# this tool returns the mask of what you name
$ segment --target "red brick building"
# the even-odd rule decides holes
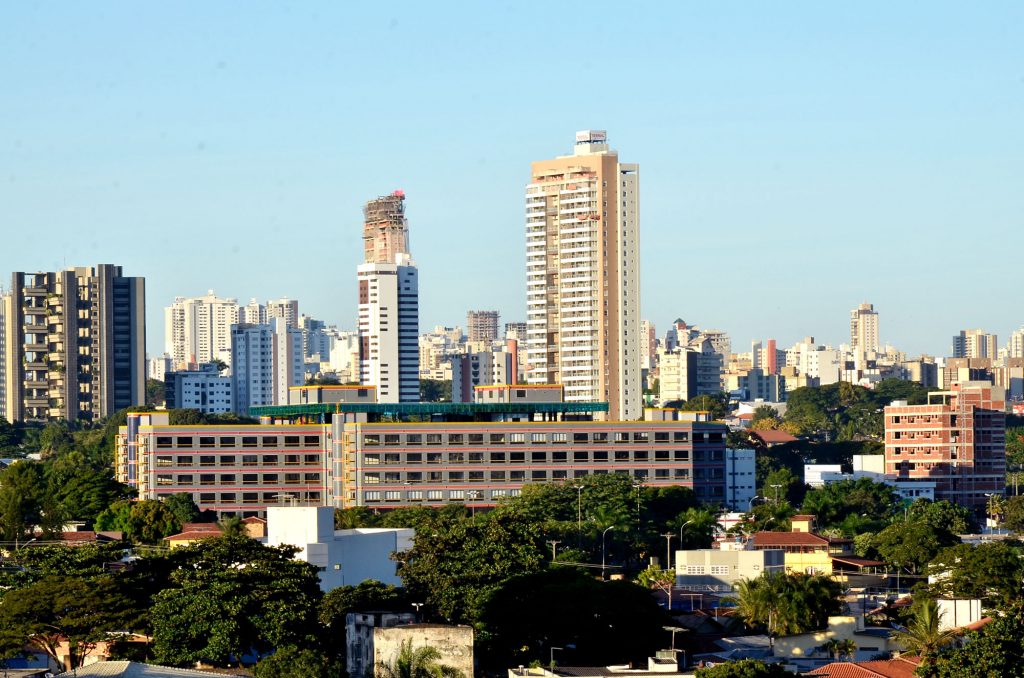
[[[885,408],[885,472],[903,480],[927,480],[936,482],[935,497],[972,508],[980,515],[984,513],[988,494],[1003,494],[1005,486],[1005,390],[987,382],[968,381],[952,384],[951,390],[930,393],[928,405],[909,406],[899,400]]]

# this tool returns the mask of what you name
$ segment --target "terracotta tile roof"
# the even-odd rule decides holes
[[[266,524],[267,522],[266,520],[258,517],[252,516],[253,517],[248,517],[241,520],[241,523],[246,524]]]
[[[784,431],[776,430],[768,430],[756,429],[751,431],[751,434],[756,436],[767,444],[779,444],[791,442],[798,440],[796,437]]]
[[[192,522],[182,524],[182,532],[208,531],[213,532],[221,532],[220,526],[216,523],[200,523]]]
[[[920,660],[915,657],[901,657],[896,659],[888,660],[857,662],[834,662],[809,672],[807,676],[826,676],[830,678],[915,678],[914,672]]]
[[[885,562],[852,556],[832,556],[831,560],[859,567],[874,567],[883,566]]]
[[[975,631],[980,629],[992,621],[994,619],[990,617],[984,617],[977,621],[959,628],[966,630]]]
[[[192,531],[184,532],[164,538],[168,541],[190,541],[217,537],[221,534],[219,531],[200,530],[196,531]]]
[[[753,534],[753,539],[755,548],[769,548],[773,546],[799,546],[822,547],[826,546],[830,541],[825,538],[811,533],[803,532],[758,532]]]

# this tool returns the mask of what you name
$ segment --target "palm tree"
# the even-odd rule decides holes
[[[442,654],[435,648],[431,646],[423,646],[413,649],[412,640],[407,640],[402,642],[399,650],[389,663],[383,662],[377,662],[375,672],[376,678],[465,678],[462,672],[451,666],[439,663]]]
[[[718,525],[718,517],[716,513],[705,508],[689,508],[681,513],[668,525],[674,530],[681,530],[686,538],[686,543],[691,545],[695,543],[697,548],[706,548],[710,546],[716,529]],[[678,548],[684,548],[682,542]]]
[[[919,655],[922,659],[922,664],[927,664],[943,649],[954,644],[960,634],[954,629],[941,629],[941,620],[937,603],[934,599],[924,599],[915,606],[914,616],[907,629],[896,632],[893,639],[905,652]]]
[[[773,574],[764,574],[756,579],[739,582],[737,594],[735,598],[737,616],[752,626],[765,626],[771,642],[777,636],[794,633],[801,633],[811,629],[826,627],[829,615],[838,610],[839,586],[824,576]]]
[[[837,660],[842,660],[843,657],[852,658],[857,648],[856,643],[851,639],[846,639],[840,640],[832,638],[825,643],[817,648],[816,650],[827,654],[831,657]]]
[[[223,518],[218,522],[223,536],[229,537],[234,536],[249,536],[245,525],[239,517],[235,516],[228,516]]]

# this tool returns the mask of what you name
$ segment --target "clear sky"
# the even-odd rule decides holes
[[[163,351],[163,308],[177,296],[215,291],[225,297],[299,298],[301,311],[350,329],[355,327],[355,268],[361,257],[361,208],[366,199],[404,188],[414,256],[420,268],[421,327],[462,324],[469,308],[497,308],[505,321],[525,319],[524,192],[531,161],[569,152],[576,129],[604,128],[623,161],[641,164],[642,312],[662,331],[673,318],[729,331],[737,348],[754,338],[776,337],[783,346],[807,334],[835,344],[848,339],[849,309],[870,300],[881,313],[881,338],[910,352],[945,353],[959,328],[981,327],[1004,336],[1024,322],[1018,279],[1024,226],[1024,8],[1022,2],[707,2],[354,3],[350,2],[4,3],[0,9],[0,272],[113,262],[147,279],[148,348]]]

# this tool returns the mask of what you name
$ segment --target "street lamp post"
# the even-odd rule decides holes
[[[666,559],[665,570],[671,569],[671,548],[670,546],[671,540],[675,535],[670,532],[660,535],[666,538]]]
[[[555,664],[554,659],[554,654],[555,650],[564,650],[564,647],[558,647],[552,646],[550,649],[550,663],[549,665],[552,672],[554,671]]]
[[[774,489],[775,499],[775,500],[776,505],[779,501],[779,489],[781,488],[781,484],[773,484],[769,486]]]
[[[680,526],[679,539],[679,548],[682,549],[683,541],[683,532],[686,526],[693,523],[693,520],[689,520],[685,522]]]
[[[748,500],[748,513],[752,512],[753,501],[760,499],[764,499],[764,497],[759,496],[755,495]]]
[[[606,554],[605,545],[605,538],[608,531],[614,529],[614,526],[608,526],[602,533],[602,556],[601,567],[602,581],[606,581],[606,562],[605,558]]]
[[[577,490],[578,496],[578,549],[581,549],[582,535],[582,492],[585,486],[581,485],[576,485],[572,487]]]

